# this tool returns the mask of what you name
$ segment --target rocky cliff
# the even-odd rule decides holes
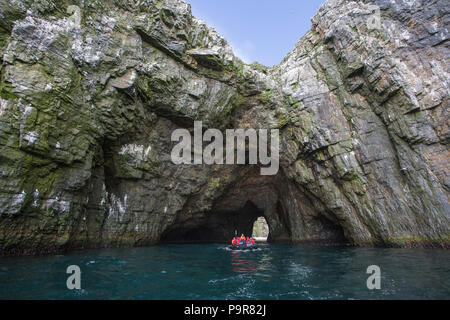
[[[278,66],[268,67],[257,64],[247,65],[234,56],[232,49],[216,31],[191,15],[190,6],[180,0],[112,0],[108,1],[19,0],[0,2],[0,254],[31,254],[53,252],[70,248],[145,245],[166,241],[228,241],[235,231],[250,233],[254,220],[263,215],[269,224],[269,241],[288,241],[296,243],[345,243],[353,245],[448,247],[450,242],[449,117],[449,7],[447,1],[393,0],[353,1],[327,0],[312,19],[312,28]],[[257,165],[175,165],[171,160],[171,133],[178,128],[193,130],[194,120],[201,120],[206,128],[277,128],[280,133],[280,170],[276,176],[262,176]]]

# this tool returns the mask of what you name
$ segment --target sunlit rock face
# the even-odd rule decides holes
[[[394,246],[427,246],[448,247],[450,242],[449,213],[449,80],[448,15],[445,1],[326,1],[313,18],[311,29],[279,65],[269,68],[257,64],[247,65],[234,56],[231,48],[223,38],[201,21],[192,17],[189,5],[178,0],[82,2],[81,1],[3,1],[0,5],[0,250],[1,254],[36,254],[75,248],[146,245],[160,242],[211,241],[228,241],[236,232],[249,234],[256,219],[263,216],[269,224],[269,241],[276,242]],[[193,130],[195,120],[202,121],[204,128],[233,128],[278,129],[280,133],[280,169],[275,176],[261,176],[258,165],[175,165],[171,160],[171,133],[178,128]]]
[[[254,223],[252,233],[253,237],[257,239],[261,239],[262,241],[266,241],[268,237],[269,233],[269,228],[267,222],[264,217],[258,217],[258,218]]]

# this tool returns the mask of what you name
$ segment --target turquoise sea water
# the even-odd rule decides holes
[[[450,299],[450,251],[441,249],[403,249],[299,246],[262,244],[259,250],[250,252],[230,251],[225,244],[172,244],[138,248],[86,250],[60,255],[37,257],[18,257],[0,258],[0,299]],[[66,281],[70,274],[65,274],[68,265],[78,265],[81,270],[81,290],[67,290]],[[368,265],[378,265],[381,271],[381,290],[371,290],[367,288],[366,281],[369,276],[366,272]]]

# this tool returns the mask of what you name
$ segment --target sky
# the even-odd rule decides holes
[[[210,26],[215,28],[227,41],[232,47],[235,55],[247,63],[258,62],[267,66],[277,65],[292,50],[295,44],[311,27],[311,18],[325,0],[185,0],[191,7],[194,16],[203,20]]]

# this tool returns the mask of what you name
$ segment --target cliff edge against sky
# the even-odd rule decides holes
[[[269,226],[269,241],[288,241],[296,243],[448,247],[450,242],[449,213],[449,64],[448,28],[450,16],[447,1],[355,1],[327,0],[312,19],[313,26],[279,65],[270,68],[257,64],[248,65],[236,58],[227,42],[212,29],[191,15],[190,6],[180,0],[104,1],[0,1],[0,254],[30,254],[54,252],[70,248],[146,245],[166,241],[228,241],[236,229],[249,233],[258,216],[265,216]],[[176,165],[171,161],[171,133],[178,128],[192,129],[194,120],[201,120],[205,128],[255,128],[278,129],[280,133],[280,170],[276,176],[261,176],[257,165]]]

